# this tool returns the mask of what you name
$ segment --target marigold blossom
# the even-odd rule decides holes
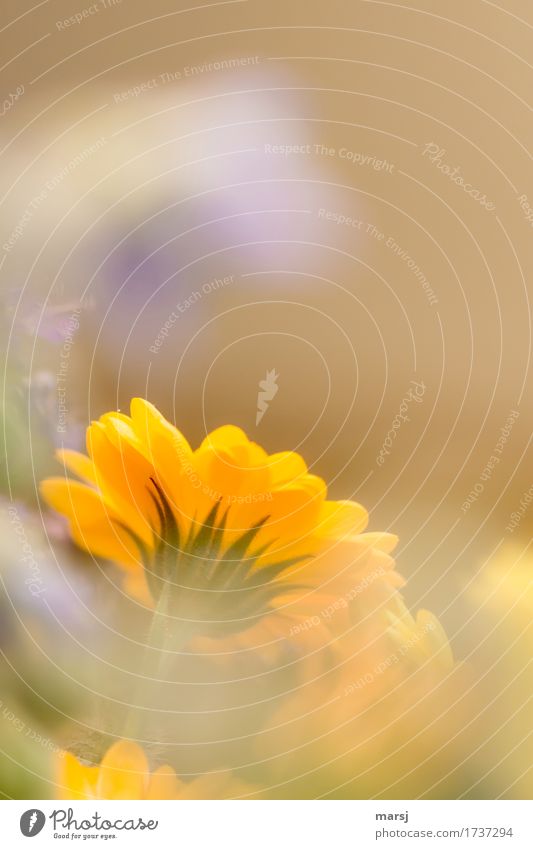
[[[131,416],[110,412],[91,424],[87,432],[87,456],[67,449],[57,453],[65,468],[82,480],[64,476],[45,480],[40,487],[46,502],[68,518],[72,537],[79,547],[122,566],[125,590],[134,597],[188,623],[190,633],[208,645],[210,640],[230,635],[250,645],[250,632],[260,623],[261,639],[266,640],[265,629],[274,629],[273,637],[288,636],[291,628],[374,572],[396,589],[401,583],[390,554],[397,538],[387,533],[363,533],[369,519],[366,509],[352,500],[328,501],[325,481],[310,473],[303,459],[295,452],[268,454],[239,428],[229,425],[214,430],[194,452],[183,435],[146,400],[135,398],[131,404]],[[277,617],[264,616],[275,609]]]

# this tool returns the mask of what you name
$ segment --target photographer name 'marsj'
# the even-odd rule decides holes
[[[85,817],[79,820],[75,818],[73,808],[53,810],[49,817],[53,824],[54,836],[61,839],[75,837],[77,831],[90,832],[135,831],[142,831],[146,830],[153,831],[158,827],[159,821],[151,819],[146,821],[141,817],[111,820],[96,812],[89,818]],[[60,829],[67,830],[64,834],[60,834]]]

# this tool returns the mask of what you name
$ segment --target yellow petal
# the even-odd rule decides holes
[[[135,800],[144,798],[149,779],[149,766],[145,755],[141,747],[132,742],[121,740],[112,745],[103,758],[100,766],[97,784],[98,799],[112,799]]]
[[[430,655],[435,658],[443,669],[451,670],[454,665],[453,655],[451,649],[447,636],[441,624],[435,615],[429,611],[422,609],[417,612],[416,622],[419,629],[425,636],[425,644]]]
[[[368,523],[368,512],[361,504],[348,500],[327,501],[322,505],[320,517],[316,533],[322,537],[335,537],[350,536],[360,534],[366,527]]]
[[[77,481],[60,478],[48,478],[40,484],[40,491],[47,504],[67,517],[73,539],[83,549],[99,557],[103,557],[127,568],[136,570],[140,568],[140,556],[134,541],[118,523],[120,519],[113,507],[99,492]]]
[[[233,425],[226,425],[218,428],[208,434],[202,442],[198,450],[201,451],[207,449],[223,449],[230,450],[237,446],[245,446],[249,444],[249,439],[241,428]]]
[[[88,482],[96,485],[96,474],[94,464],[90,458],[79,452],[67,449],[61,449],[56,452],[57,459],[62,463],[64,467]]]
[[[286,451],[288,452],[280,452],[269,456],[268,461],[268,466],[271,477],[271,484],[273,488],[290,482],[306,474],[308,470],[305,461],[298,453]]]
[[[191,459],[192,451],[187,441],[178,429],[166,420],[152,404],[142,398],[134,398],[131,402],[132,421],[136,432],[143,443],[154,466],[157,467],[162,460],[165,465],[168,460],[173,466],[180,468],[184,462]],[[158,453],[163,450],[163,454]]]
[[[134,424],[131,418],[123,414],[117,413],[107,413],[101,417],[98,423],[104,427],[107,435],[111,442],[120,450],[125,449],[125,443],[147,459],[149,459],[145,452],[145,446],[135,429]]]
[[[94,798],[94,790],[98,772],[98,768],[82,765],[75,756],[68,752],[63,752],[57,757],[56,772],[56,778],[58,789],[56,798],[70,800],[81,800]]]
[[[317,476],[306,474],[288,484],[274,489],[266,511],[271,517],[270,524],[275,534],[287,534],[297,538],[303,534],[309,532],[315,525],[320,515],[327,489],[325,482]]]
[[[105,426],[100,423],[93,423],[87,430],[87,447],[95,466],[97,483],[104,496],[113,503],[123,523],[132,529],[146,544],[151,545],[153,537],[153,527],[158,528],[158,520],[153,501],[149,493],[150,477],[154,475],[153,468],[142,455],[125,439],[119,448],[109,437]]]
[[[153,773],[150,779],[146,796],[147,800],[174,800],[179,798],[183,790],[183,783],[176,776],[175,772],[170,766],[166,765],[159,768]]]
[[[180,798],[189,800],[232,799],[244,794],[251,789],[241,782],[233,778],[230,772],[225,771],[217,773],[208,773],[188,783],[183,785],[183,790]]]
[[[181,529],[185,536],[190,526],[190,522],[196,511],[196,484],[193,460],[193,453],[187,441],[180,431],[168,422],[153,405],[143,399],[135,398],[131,400],[131,409],[133,425],[144,446],[144,452],[154,468],[155,479],[164,490],[180,524]]]
[[[40,487],[41,494],[47,503],[56,510],[71,519],[84,523],[93,521],[93,515],[92,511],[96,509],[97,513],[96,519],[100,520],[104,516],[111,522],[117,517],[112,504],[94,489],[78,481],[66,478],[52,477],[41,482]]]

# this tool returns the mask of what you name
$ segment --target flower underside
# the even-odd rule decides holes
[[[270,517],[265,516],[224,549],[223,540],[229,508],[220,516],[221,502],[217,501],[201,523],[193,521],[186,536],[181,533],[178,522],[161,486],[151,476],[148,491],[157,512],[159,527],[154,533],[154,549],[149,549],[136,533],[122,523],[118,523],[131,536],[138,548],[143,564],[149,589],[159,609],[179,618],[204,634],[243,630],[272,609],[275,598],[281,594],[303,589],[305,585],[293,583],[279,583],[277,579],[288,569],[312,555],[303,555],[258,567],[258,560],[273,544],[275,540],[254,548],[254,539]]]

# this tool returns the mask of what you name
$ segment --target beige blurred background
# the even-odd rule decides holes
[[[528,1],[424,2],[219,2],[42,2],[35,5],[5,0],[2,8],[1,254],[8,383],[16,356],[34,394],[47,388],[50,443],[77,445],[87,421],[139,394],[153,400],[196,446],[209,428],[235,422],[271,451],[296,448],[329,483],[333,497],[354,497],[370,508],[372,529],[386,528],[400,534],[399,568],[408,579],[408,603],[433,609],[466,655],[464,595],[469,581],[491,554],[510,541],[529,544],[533,508],[525,509],[515,529],[508,528],[531,484],[530,280],[532,271],[533,168],[532,65],[533,11]],[[272,368],[279,374],[279,392],[256,427],[257,385]],[[50,469],[49,451],[32,452],[31,473],[21,488],[30,500],[39,477]],[[64,321],[73,338],[63,384],[58,384],[64,341],[52,322]],[[165,338],[159,336],[173,311],[179,313]],[[13,479],[15,459],[7,460],[6,479]],[[41,434],[30,404],[34,441]],[[68,320],[81,304],[78,329]],[[460,175],[474,195],[454,180]],[[26,438],[16,448],[29,453]],[[65,412],[58,410],[60,388]]]

